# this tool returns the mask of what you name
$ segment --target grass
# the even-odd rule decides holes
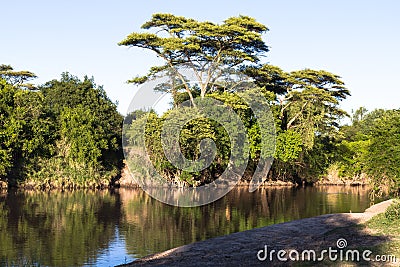
[[[400,201],[396,200],[386,211],[385,213],[378,214],[366,223],[366,228],[370,231],[372,235],[383,236],[387,236],[390,238],[389,241],[374,247],[370,249],[378,254],[392,254],[396,256],[398,263],[400,260]]]
[[[326,248],[336,240],[341,237],[345,237],[349,244],[349,249],[356,249],[359,251],[363,251],[370,250],[372,253],[370,258],[374,260],[376,255],[385,255],[383,256],[394,255],[398,261],[395,263],[390,263],[390,260],[383,262],[365,261],[361,259],[361,262],[339,261],[331,261],[326,257],[322,262],[294,262],[292,266],[400,266],[400,201],[397,200],[383,213],[377,215],[364,224],[355,225],[348,227],[338,227],[328,232],[324,236],[324,240],[328,241],[327,243],[323,243],[321,248]]]

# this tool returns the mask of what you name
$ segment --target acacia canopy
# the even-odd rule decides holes
[[[3,64],[1,64],[0,67],[0,78],[1,78],[7,81],[11,85],[26,89],[36,89],[36,88],[33,84],[27,83],[26,82],[37,77],[35,74],[29,71],[15,71],[12,66]]]
[[[188,68],[195,74],[200,90],[200,96],[204,97],[207,91],[216,80],[222,75],[225,70],[239,69],[249,64],[259,63],[261,57],[268,51],[268,47],[261,38],[262,33],[268,30],[266,26],[258,22],[253,18],[245,16],[232,17],[227,19],[221,24],[216,24],[208,21],[202,22],[187,18],[170,14],[154,14],[151,20],[142,25],[142,29],[155,30],[155,33],[142,33],[134,32],[128,35],[119,45],[144,48],[154,52],[165,61],[164,65],[152,67],[147,75],[135,78],[129,81],[136,84],[141,84],[163,72],[169,68],[174,70],[177,77],[185,85],[185,76],[179,71],[181,67]],[[188,85],[183,87],[189,95],[193,101],[193,95]]]

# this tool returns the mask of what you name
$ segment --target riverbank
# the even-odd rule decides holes
[[[318,181],[311,183],[307,183],[307,185],[341,185],[350,186],[369,185],[370,181],[366,175],[361,175],[356,177],[346,178],[339,177],[338,173],[329,173]],[[141,186],[137,184],[130,170],[126,167],[122,169],[120,178],[116,181],[116,185],[127,188],[137,188]],[[299,185],[292,181],[275,180],[267,179],[260,185],[261,187],[278,186],[286,186],[290,187],[297,186]],[[248,186],[250,181],[243,180],[239,180],[236,186]]]
[[[336,171],[329,171],[326,175],[319,180],[314,183],[316,185],[348,185],[352,186],[365,185],[370,185],[371,183],[371,179],[364,173],[360,175],[352,177],[340,177],[338,172]]]
[[[379,250],[380,246],[390,241],[393,237],[386,235],[376,235],[365,225],[373,216],[383,213],[393,200],[388,200],[375,205],[369,208],[363,213],[352,213],[330,214],[283,223],[236,233],[229,235],[210,239],[175,248],[170,250],[145,257],[123,266],[264,266],[269,264],[269,258],[261,262],[257,257],[257,252],[263,258],[266,245],[269,252],[283,250],[289,253],[292,249],[298,251],[311,250],[319,251],[330,248],[338,250],[338,239],[344,239],[346,243],[346,249],[374,249],[371,257],[386,252]],[[272,261],[274,265],[282,264],[275,255]],[[291,264],[298,263],[304,264],[306,262],[290,262]],[[367,264],[374,266],[371,261]],[[383,266],[381,261],[378,266]],[[352,263],[357,265],[357,261]],[[326,259],[322,263],[326,263]],[[390,263],[385,263],[390,266]]]
[[[136,181],[126,165],[120,170],[120,174],[108,179],[92,179],[82,183],[76,183],[70,179],[60,178],[60,179],[28,180],[18,185],[13,185],[23,189],[36,189],[40,190],[47,189],[78,189],[91,188],[104,189],[112,187],[139,188],[140,186]],[[370,181],[364,174],[358,177],[346,178],[342,178],[334,173],[329,173],[328,175],[313,183],[304,183],[303,185],[348,185],[352,186],[365,185],[370,185]],[[260,185],[261,187],[280,186],[291,187],[300,185],[292,181],[275,180],[267,179]],[[236,186],[248,186],[250,181],[243,180],[239,180]],[[0,189],[7,189],[10,185],[5,181],[0,181]]]

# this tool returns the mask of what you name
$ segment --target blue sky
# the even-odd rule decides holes
[[[298,1],[170,1],[76,1],[47,1],[43,0],[29,1],[2,1],[0,6],[1,15],[0,64],[11,64],[16,70],[30,70],[39,76],[35,83],[40,84],[52,79],[59,78],[62,72],[67,71],[80,77],[84,75],[94,76],[96,83],[102,85],[112,100],[119,102],[119,111],[124,115],[135,92],[135,86],[126,84],[126,80],[146,72],[150,67],[158,62],[154,54],[138,49],[130,49],[116,45],[129,33],[140,30],[140,26],[156,12],[171,13],[201,20],[220,22],[229,16],[246,15],[251,16],[269,27],[270,31],[264,35],[264,40],[271,48],[265,61],[289,71],[304,68],[323,69],[340,75],[353,95],[342,103],[342,107],[349,112],[363,105],[370,110],[377,108],[400,108],[400,84],[398,80],[400,68],[400,1],[393,0],[371,1],[312,1],[308,0]]]

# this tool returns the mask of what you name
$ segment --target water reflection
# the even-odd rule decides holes
[[[125,213],[125,220],[121,226],[125,236],[128,252],[141,257],[156,252],[208,238],[301,218],[310,217],[322,214],[340,212],[357,212],[364,211],[368,206],[368,189],[361,187],[335,187],[279,188],[263,188],[253,193],[249,193],[246,188],[239,188],[232,191],[225,197],[213,203],[202,207],[184,208],[174,207],[158,202],[139,190],[135,191],[120,189],[121,200]]]
[[[119,223],[121,211],[120,210],[119,195],[106,192],[74,191],[76,192],[27,192],[19,193],[13,192],[2,198],[0,202],[0,242],[1,246],[0,253],[0,265],[29,265],[37,263],[47,266],[79,266],[91,261],[102,250],[106,249],[111,241],[115,238],[115,225]]]
[[[190,208],[181,208],[167,205],[153,199],[139,189],[122,189],[111,191],[37,192],[12,192],[0,194],[0,265],[29,265],[54,266],[111,265],[120,264],[138,257],[208,238],[291,220],[328,213],[341,212],[360,212],[369,206],[368,189],[364,187],[352,187],[329,186],[325,187],[289,188],[262,188],[251,194],[246,188],[237,188],[221,199],[206,206]]]

